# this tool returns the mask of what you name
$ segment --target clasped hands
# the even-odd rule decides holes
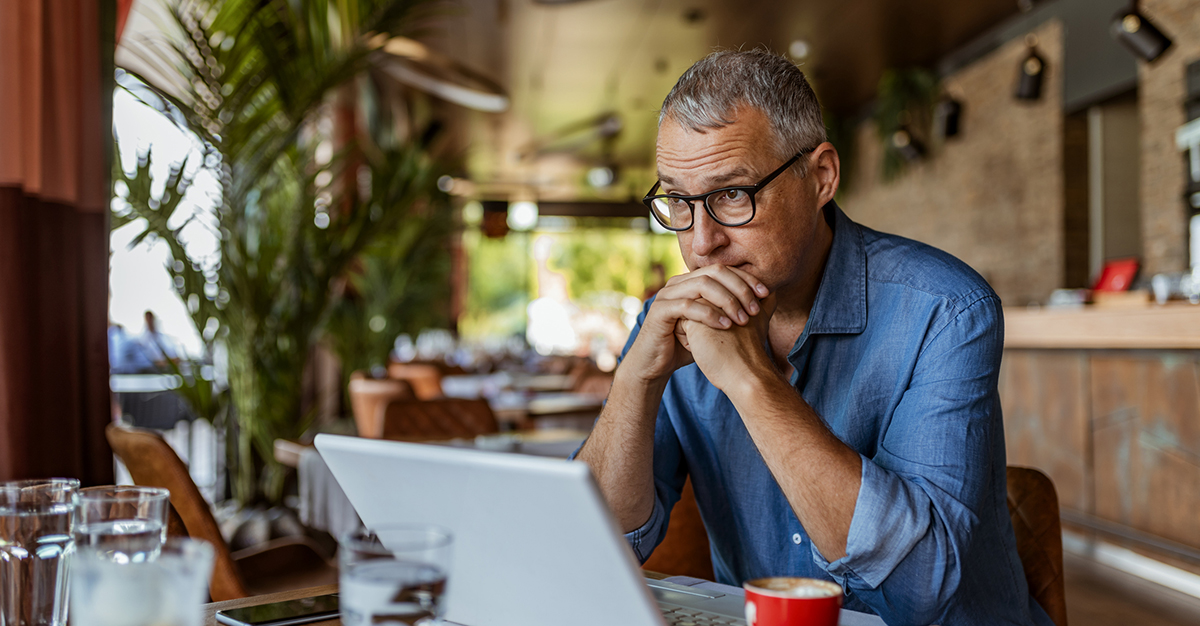
[[[775,297],[761,281],[744,271],[730,266],[711,265],[671,278],[658,293],[646,316],[637,340],[624,360],[628,363],[633,358],[636,370],[648,381],[665,381],[676,369],[695,362],[713,385],[728,393],[731,385],[743,380],[756,368],[774,369],[767,345],[769,322],[774,311]]]

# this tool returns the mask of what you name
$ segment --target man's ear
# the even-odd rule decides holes
[[[840,158],[834,146],[828,142],[824,142],[817,147],[810,156],[810,166],[809,177],[816,188],[818,202],[817,206],[822,207],[833,199],[840,185]]]

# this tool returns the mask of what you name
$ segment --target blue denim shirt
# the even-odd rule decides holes
[[[787,575],[836,580],[847,592],[845,608],[878,614],[889,624],[1053,624],[1028,591],[1006,505],[1006,461],[997,381],[1003,342],[1002,308],[998,297],[979,275],[954,257],[921,243],[868,229],[851,221],[832,201],[824,213],[834,232],[831,250],[809,320],[787,359],[795,369],[791,382],[837,437],[862,456],[862,479],[844,557],[829,563],[809,539],[726,395],[711,385],[695,364],[676,371],[667,385],[657,419],[654,450],[655,504],[649,521],[626,537],[643,562],[663,537],[671,510],[689,474],[708,535],[717,581],[734,585],[755,577]],[[645,317],[644,309],[626,347],[627,352]]]

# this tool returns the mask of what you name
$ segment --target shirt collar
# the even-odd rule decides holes
[[[830,201],[823,209],[825,218],[833,230],[833,240],[817,294],[805,328],[806,334],[856,334],[865,331],[867,317],[866,283],[867,279],[866,255],[862,232],[859,226],[847,217],[834,201]]]

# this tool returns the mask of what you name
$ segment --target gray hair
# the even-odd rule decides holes
[[[745,51],[724,50],[715,52],[698,61],[682,75],[665,99],[659,117],[659,127],[668,118],[695,132],[722,128],[732,123],[737,110],[744,106],[756,107],[766,115],[773,134],[773,148],[780,160],[786,160],[802,150],[811,150],[826,141],[826,130],[817,98],[801,70],[786,58],[762,49]],[[806,161],[798,162],[800,174],[804,176]]]

